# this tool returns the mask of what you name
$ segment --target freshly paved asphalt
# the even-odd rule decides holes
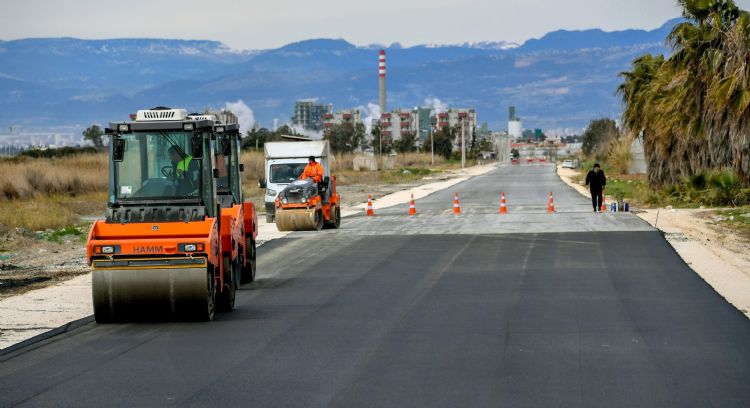
[[[419,215],[407,218],[404,207],[378,211],[378,216],[345,218],[342,230],[292,234],[259,248],[259,281],[242,289],[235,310],[207,323],[90,324],[0,357],[0,406],[303,406],[382,407],[400,406],[639,407],[750,407],[750,323],[685,265],[660,234],[629,214],[592,214],[586,200],[557,181],[550,167],[505,167],[416,202]],[[511,215],[497,215],[498,192],[505,189]],[[454,192],[459,191],[463,214],[457,217],[449,213]],[[544,213],[550,189],[554,191],[557,214]]]

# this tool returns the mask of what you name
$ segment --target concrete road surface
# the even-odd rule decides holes
[[[379,211],[376,217],[357,216],[345,219],[341,230],[291,234],[259,248],[259,282],[242,288],[235,311],[219,315],[212,323],[136,323],[113,325],[86,324],[67,333],[0,356],[0,406],[186,406],[497,407],[750,407],[750,323],[685,265],[658,232],[630,214],[592,214],[589,202],[559,182],[550,166],[507,166],[417,201],[418,216],[407,217],[408,207]],[[507,192],[509,215],[498,215],[500,190]],[[459,192],[462,215],[451,215],[453,192]],[[548,192],[553,191],[558,213],[546,214]]]

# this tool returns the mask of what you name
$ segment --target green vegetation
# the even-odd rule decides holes
[[[750,238],[750,207],[744,207],[726,210],[720,210],[716,211],[717,221],[722,224],[740,232],[745,238]]]
[[[27,150],[20,153],[17,157],[13,158],[3,159],[7,162],[21,162],[26,158],[60,158],[86,154],[95,154],[101,151],[93,147],[61,147],[63,148],[46,149],[42,150],[38,149]]]
[[[648,182],[653,187],[682,184],[685,177],[714,174],[729,169],[743,187],[750,183],[750,146],[747,142],[747,136],[750,132],[750,69],[750,61],[747,57],[750,46],[750,14],[738,8],[733,0],[679,0],[686,21],[674,27],[667,40],[673,51],[670,57],[645,55],[634,60],[631,70],[620,75],[625,79],[618,89],[624,103],[623,124],[628,131],[643,138],[648,168]],[[733,201],[724,196],[719,201]]]
[[[104,132],[99,125],[93,125],[83,131],[82,135],[84,139],[89,141],[93,143],[96,150],[102,151],[104,147],[103,140]]]
[[[366,143],[365,139],[366,131],[364,124],[360,123],[354,125],[350,123],[334,124],[323,138],[328,140],[333,153],[350,153],[355,151],[361,147]]]
[[[591,121],[584,133],[583,138],[582,151],[587,156],[592,156],[601,161],[605,159],[607,151],[610,141],[619,139],[620,133],[614,120],[607,118],[599,118]]]
[[[55,230],[47,230],[37,233],[37,238],[56,243],[65,243],[66,241],[77,242],[85,242],[88,231],[85,229],[90,226],[81,225],[76,226],[69,226]]]

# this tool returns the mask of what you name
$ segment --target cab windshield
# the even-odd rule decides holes
[[[274,164],[270,166],[270,176],[269,178],[271,183],[282,184],[286,184],[298,179],[306,167],[307,163],[283,163],[281,164]]]
[[[205,182],[203,174],[210,174],[210,161],[194,159],[192,155],[191,141],[194,132],[169,131],[167,132],[136,132],[117,136],[124,141],[124,149],[123,160],[114,163],[114,172],[112,198],[116,201],[171,200],[177,199],[200,200],[203,192],[211,192],[211,185]],[[203,148],[206,152],[207,137],[203,137]],[[204,169],[208,165],[208,170]]]

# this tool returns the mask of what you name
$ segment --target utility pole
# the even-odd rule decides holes
[[[465,168],[465,130],[464,128],[465,124],[462,118],[459,119],[460,124],[461,134],[461,163],[462,169]]]
[[[433,131],[431,125],[430,128],[428,130],[430,135],[431,145],[431,162],[434,167],[434,148]]]
[[[382,132],[383,132],[381,128],[379,131],[379,154],[381,157],[382,159],[382,136],[383,138]]]

